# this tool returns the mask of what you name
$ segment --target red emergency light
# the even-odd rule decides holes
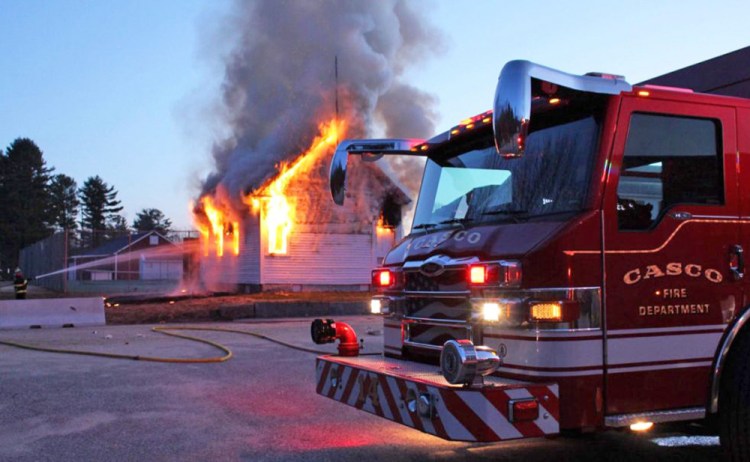
[[[491,263],[470,265],[467,270],[466,278],[468,283],[473,286],[491,286],[514,287],[520,286],[522,275],[521,263],[517,261],[501,261]]]
[[[377,269],[372,272],[372,284],[374,287],[378,287],[382,288],[389,287],[393,285],[395,281],[395,276],[393,272],[389,270],[385,269]]]
[[[509,420],[512,422],[533,421],[539,418],[539,407],[537,399],[528,399],[526,400],[511,400],[509,403]]]

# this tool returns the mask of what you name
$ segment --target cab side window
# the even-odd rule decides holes
[[[724,203],[724,196],[720,124],[718,120],[639,113],[633,113],[631,117],[617,192],[618,200],[617,204],[618,224],[620,230],[646,230],[655,225],[669,208],[677,204],[692,204],[719,205]]]

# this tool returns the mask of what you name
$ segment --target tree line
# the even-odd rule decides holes
[[[163,233],[169,232],[172,223],[159,209],[147,208],[137,213],[131,228],[122,214],[123,207],[117,197],[117,190],[97,175],[87,178],[80,187],[72,177],[61,173],[53,174],[54,169],[47,166],[40,148],[30,138],[17,138],[4,151],[0,148],[0,266],[5,267],[17,266],[19,250],[49,236],[55,232],[81,230],[81,236],[87,235],[87,242],[78,242],[78,245],[96,247],[106,238],[132,230],[141,231],[157,230]]]

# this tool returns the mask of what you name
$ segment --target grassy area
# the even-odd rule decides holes
[[[359,302],[366,303],[370,296],[368,292],[270,292],[264,293],[176,299],[157,303],[119,304],[105,307],[107,324],[127,324],[173,322],[188,322],[232,319],[232,315],[227,312],[241,313],[242,307],[249,307],[256,303],[263,302],[270,302],[282,304],[289,303],[320,303]]]
[[[176,322],[188,322],[235,319],[246,313],[254,304],[267,302],[280,304],[295,303],[312,303],[367,302],[371,295],[367,292],[316,292],[294,292],[275,291],[249,294],[192,297],[178,296],[172,299],[154,293],[154,298],[160,300],[134,303],[116,303],[117,297],[105,306],[107,324],[130,324]],[[62,294],[31,285],[29,285],[28,299],[43,298],[65,298],[92,297],[97,295],[89,294]],[[0,299],[15,299],[15,294],[12,283],[6,281],[0,284]]]

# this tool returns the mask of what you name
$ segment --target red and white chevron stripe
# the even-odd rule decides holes
[[[521,382],[491,377],[485,378],[485,387],[469,388],[448,384],[435,366],[384,358],[365,357],[345,358],[334,356],[321,356],[316,361],[317,393],[387,419],[448,440],[475,442],[492,442],[553,435],[559,433],[559,398],[557,385]],[[536,420],[512,421],[509,410],[512,401],[537,400],[539,407],[539,414]],[[424,400],[421,409],[416,405],[420,397]]]

